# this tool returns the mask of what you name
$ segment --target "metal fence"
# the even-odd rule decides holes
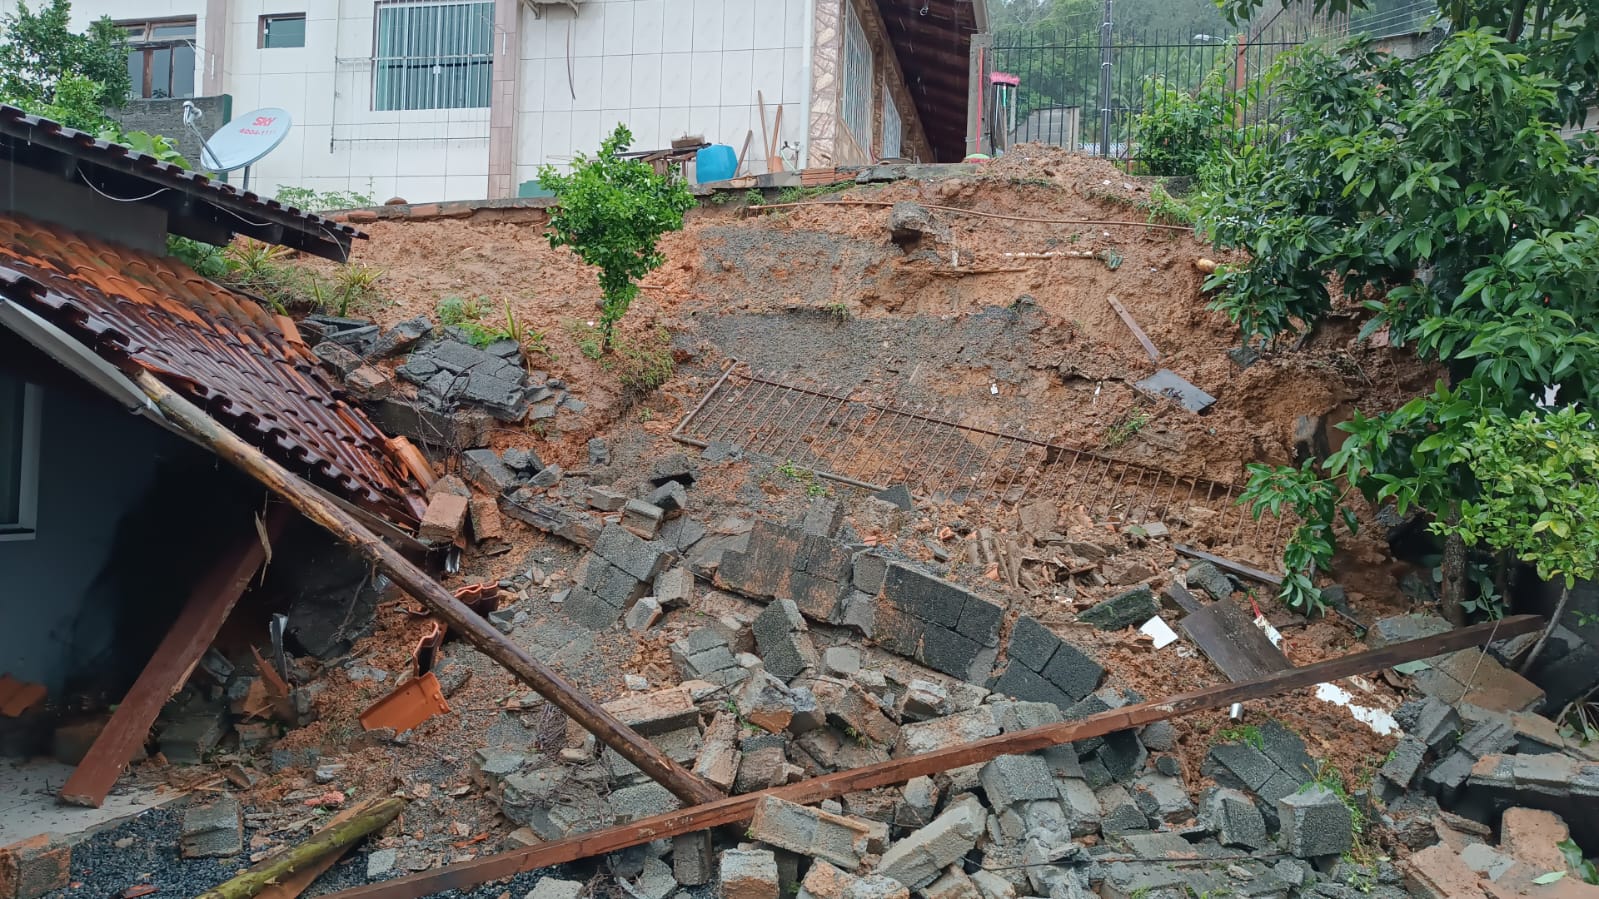
[[[989,101],[982,125],[984,148],[1001,149],[1022,142],[1040,142],[1115,158],[1136,158],[1135,121],[1144,108],[1145,88],[1150,79],[1160,77],[1178,91],[1193,93],[1209,75],[1234,92],[1239,132],[1246,134],[1270,122],[1274,107],[1269,90],[1245,90],[1259,85],[1280,56],[1321,35],[1310,29],[1293,35],[1273,34],[1267,39],[1180,34],[1139,37],[1119,33],[1108,47],[1100,44],[1016,44],[991,48],[985,70],[1016,77],[1015,97],[1010,103]]]

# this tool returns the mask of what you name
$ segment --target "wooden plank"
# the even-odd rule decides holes
[[[767,153],[768,173],[781,173],[786,170],[778,153],[781,136],[781,127],[783,112],[783,106],[779,104],[774,115],[773,132]]]
[[[741,175],[745,164],[747,153],[753,137],[753,129],[748,129],[738,156],[734,175],[735,179]]]
[[[335,864],[351,847],[347,845],[337,849],[281,878],[258,893],[255,899],[295,899],[302,893],[319,877]],[[334,827],[369,811],[384,800],[374,797],[338,812],[327,823],[326,827]]]
[[[1185,544],[1179,543],[1174,545],[1174,549],[1180,554],[1208,562],[1223,570],[1272,586],[1281,586],[1283,577],[1247,565],[1223,558]]]
[[[1107,300],[1110,305],[1123,321],[1143,347],[1152,361],[1158,362],[1159,358],[1158,350],[1130,313],[1114,295],[1107,295]]]
[[[684,768],[550,668],[465,606],[458,598],[313,487],[237,436],[150,373],[140,371],[134,381],[168,418],[220,456],[272,490],[304,515],[353,548],[451,629],[521,680],[636,767],[685,802],[713,802],[724,794]]]
[[[1285,655],[1254,622],[1252,616],[1231,599],[1212,602],[1181,620],[1179,625],[1220,671],[1235,683],[1258,679],[1293,667]]]
[[[766,109],[762,92],[758,90],[757,93],[759,111],[762,130],[763,148],[769,152],[771,141],[768,132],[766,117]]]
[[[142,672],[59,793],[62,801],[98,809],[138,747],[143,744],[162,707],[182,686],[208,648],[266,556],[266,549],[253,527],[231,552],[221,558],[195,587],[178,616]],[[289,507],[275,504],[266,514],[267,538],[275,542],[292,516]]]
[[[1281,672],[1249,683],[1212,686],[1162,700],[1128,706],[1069,722],[1047,725],[836,773],[764,791],[737,796],[529,848],[492,855],[414,875],[328,894],[324,899],[417,899],[448,890],[465,890],[522,872],[592,857],[663,838],[748,820],[757,804],[769,795],[800,804],[814,803],[851,792],[890,785],[1011,754],[1029,753],[1064,743],[1107,734],[1185,714],[1221,708],[1388,667],[1538,630],[1542,620],[1537,616],[1515,616],[1491,622]]]

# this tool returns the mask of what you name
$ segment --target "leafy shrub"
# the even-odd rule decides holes
[[[275,197],[278,202],[309,212],[321,212],[329,210],[363,208],[377,205],[375,197],[370,193],[351,191],[317,191],[306,187],[279,187]]]
[[[586,263],[598,268],[602,299],[601,329],[603,349],[612,345],[615,327],[638,293],[638,281],[665,261],[656,248],[661,234],[681,229],[686,211],[694,205],[694,198],[678,178],[659,175],[647,162],[623,157],[633,137],[625,125],[620,125],[604,140],[596,157],[577,154],[571,175],[559,173],[551,166],[540,167],[539,182],[554,193],[560,204],[552,211],[547,236],[552,247],[569,246]]]

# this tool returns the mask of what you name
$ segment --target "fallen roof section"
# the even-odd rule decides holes
[[[367,236],[351,226],[291,207],[121,145],[28,113],[17,107],[0,104],[0,160],[87,184],[105,194],[145,197],[141,201],[167,210],[170,233],[216,244],[226,243],[235,233],[298,250],[341,262],[348,258],[352,240]]]
[[[0,296],[34,312],[118,368],[149,370],[221,418],[284,465],[360,507],[412,528],[424,510],[423,490],[392,446],[358,408],[342,400],[289,319],[268,314],[258,303],[207,280],[174,261],[19,216],[0,214]]]

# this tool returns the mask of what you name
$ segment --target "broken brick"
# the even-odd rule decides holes
[[[470,504],[466,498],[452,494],[441,493],[436,495],[429,501],[418,531],[418,538],[426,542],[445,543],[453,542],[463,531]]]
[[[70,886],[71,850],[70,845],[54,843],[51,835],[45,834],[13,843],[0,849],[0,899],[33,899]]]

